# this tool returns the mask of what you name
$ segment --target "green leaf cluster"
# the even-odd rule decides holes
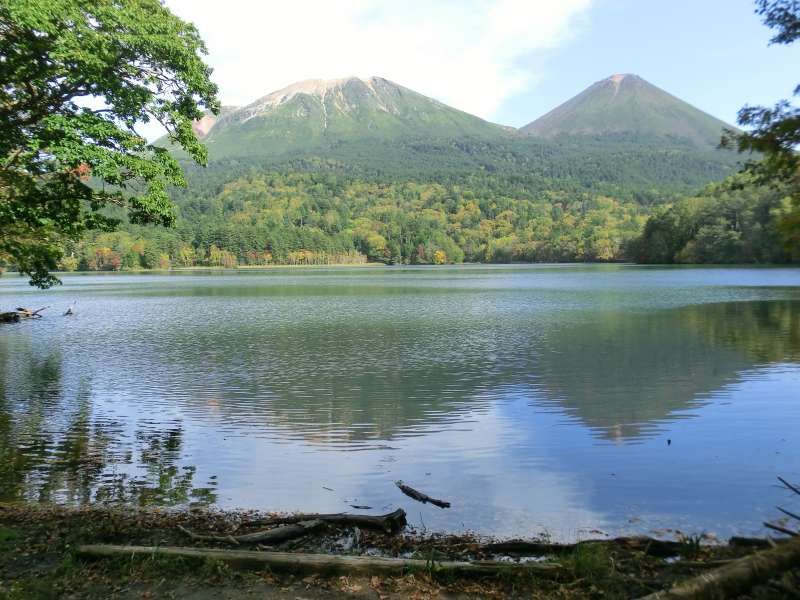
[[[748,130],[744,132],[728,131],[722,141],[722,146],[734,146],[741,152],[749,152],[760,158],[748,162],[744,170],[764,184],[782,186],[791,194],[794,202],[794,214],[786,217],[784,225],[789,228],[787,235],[800,243],[800,155],[798,151],[800,144],[800,108],[787,100],[781,100],[772,107],[746,106],[739,111],[738,122]],[[800,39],[800,3],[796,0],[756,0],[756,13],[761,16],[765,24],[777,32],[771,40],[771,44],[790,44]],[[794,90],[794,96],[800,95],[800,84]]]
[[[658,209],[647,222],[641,236],[630,243],[627,250],[629,257],[639,262],[650,263],[786,263],[800,260],[800,244],[791,236],[793,212],[789,186],[760,186],[751,175],[737,175],[722,183],[710,186],[700,195],[683,199],[671,205]]]
[[[0,5],[0,225],[0,259],[31,275],[31,283],[45,288],[58,281],[49,272],[55,268],[67,240],[78,240],[89,230],[112,230],[119,221],[100,209],[110,205],[119,206],[132,223],[174,224],[175,214],[167,187],[186,184],[178,162],[164,149],[151,145],[136,131],[139,124],[154,121],[162,124],[172,142],[183,148],[193,160],[205,164],[208,154],[193,133],[191,123],[206,110],[219,110],[215,87],[202,57],[206,49],[196,29],[170,13],[158,0],[1,0]]]

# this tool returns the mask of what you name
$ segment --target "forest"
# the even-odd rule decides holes
[[[739,174],[690,195],[620,188],[615,196],[563,180],[534,185],[522,178],[484,174],[451,179],[445,183],[421,180],[400,180],[317,168],[302,170],[252,170],[227,183],[201,172],[188,189],[174,195],[179,214],[174,228],[125,224],[116,232],[90,232],[82,241],[69,244],[60,266],[63,270],[122,270],[312,264],[357,264],[361,263],[410,264],[611,261],[659,263],[782,263],[799,259],[797,244],[790,239],[795,212],[788,193],[781,188],[758,186]]]
[[[175,229],[127,225],[116,232],[91,234],[82,241],[68,246],[62,269],[109,270],[203,266],[230,267],[241,265],[358,263],[367,261],[394,264],[433,264],[471,262],[611,261],[624,259],[624,245],[640,233],[648,214],[640,203],[585,191],[547,190],[532,192],[513,188],[513,182],[486,177],[481,186],[469,181],[447,184],[416,181],[387,182],[320,172],[274,172],[246,176],[223,185],[218,193],[186,195],[177,199],[179,214]]]
[[[749,175],[736,175],[721,183],[708,186],[701,194],[684,198],[673,204],[657,208],[647,221],[641,235],[630,243],[627,250],[628,258],[637,262],[662,264],[679,263],[717,263],[721,264],[764,263],[784,263],[800,261],[800,244],[797,235],[798,209],[791,196],[791,190],[785,185],[756,185]]]

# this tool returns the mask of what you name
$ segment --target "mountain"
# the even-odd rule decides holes
[[[469,137],[488,140],[495,140],[507,137],[514,131],[458,110],[381,77],[350,78],[301,81],[269,94],[243,107],[230,107],[217,118],[209,115],[195,125],[195,131],[203,137],[212,157],[267,156],[328,147],[344,142],[359,141],[394,141],[400,139],[449,139]]]
[[[703,147],[717,147],[724,128],[732,128],[728,124],[700,110],[633,74],[616,74],[595,83],[579,94],[538,119],[521,128],[521,133],[544,138],[552,138],[565,135],[586,136],[601,136],[609,134],[637,138],[660,138],[679,142],[684,141]]]
[[[604,261],[625,259],[649,216],[661,204],[677,200],[737,171],[737,154],[717,149],[715,139],[721,123],[632,75],[607,79],[522,132],[488,122],[379,77],[304,81],[283,88],[242,107],[225,107],[218,116],[206,115],[193,128],[209,148],[209,166],[200,167],[172,147],[185,170],[189,186],[169,190],[178,212],[177,227],[169,231],[130,224],[116,239],[98,236],[74,251],[80,268],[150,268],[161,265],[234,265],[359,263],[366,260],[390,263]],[[567,115],[559,127],[543,128],[542,123],[555,123],[562,112]],[[110,253],[113,261],[97,259]]]
[[[718,150],[709,140],[715,139],[718,122],[635,76],[615,76],[596,85],[551,114],[557,117],[561,111],[582,113],[572,133],[609,132],[617,135],[558,135],[565,127],[541,133],[537,124],[554,119],[549,115],[520,131],[485,121],[381,77],[304,80],[268,94],[243,107],[225,106],[218,116],[207,115],[193,126],[209,150],[210,167],[200,172],[185,161],[192,180],[203,179],[206,185],[216,185],[247,174],[274,168],[283,172],[330,170],[381,180],[453,181],[489,176],[517,181],[517,187],[541,191],[557,189],[586,190],[618,197],[638,197],[643,203],[655,202],[697,189],[710,182],[720,180],[736,170],[737,154]],[[188,158],[176,149],[178,157]]]

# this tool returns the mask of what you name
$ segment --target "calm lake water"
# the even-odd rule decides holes
[[[466,267],[277,270],[259,272],[69,275],[59,288],[42,293],[11,274],[0,277],[0,308],[52,306],[41,320],[0,326],[0,498],[77,503],[97,501],[176,506],[202,502],[222,507],[337,512],[368,505],[375,514],[403,507],[417,528],[514,536],[547,533],[560,539],[635,532],[706,531],[723,536],[761,532],[761,520],[777,518],[776,504],[790,505],[792,498],[777,485],[776,476],[800,480],[800,270],[771,268],[656,268],[625,266]],[[396,479],[454,504],[448,511],[415,502],[394,487]],[[71,302],[77,302],[77,317],[60,316]]]

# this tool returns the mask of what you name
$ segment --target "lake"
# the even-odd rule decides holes
[[[719,536],[762,533],[761,521],[779,517],[775,504],[792,506],[791,496],[777,484],[777,475],[800,482],[800,270],[779,268],[666,268],[619,265],[500,266],[279,269],[257,271],[66,275],[60,288],[40,292],[13,274],[0,277],[0,310],[50,305],[43,319],[0,326],[0,499],[67,503],[116,502],[178,507],[196,504],[274,510],[387,512],[399,506],[407,509],[410,523],[421,531],[474,531],[502,536],[547,534],[557,540],[630,533],[710,532]],[[394,486],[396,479],[453,505],[445,510],[411,501]],[[75,301],[77,316],[60,316]]]

